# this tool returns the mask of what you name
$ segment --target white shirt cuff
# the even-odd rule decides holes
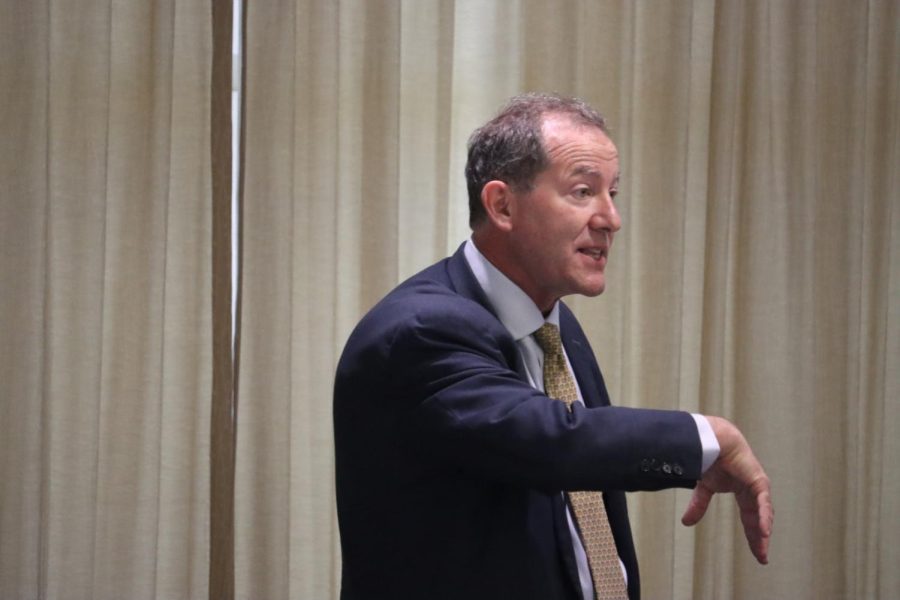
[[[705,416],[699,414],[691,413],[696,423],[702,447],[702,453],[701,474],[705,473],[718,457],[720,452],[720,446],[708,420]]]

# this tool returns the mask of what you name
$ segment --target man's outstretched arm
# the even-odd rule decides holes
[[[733,493],[739,508],[742,525],[752,553],[761,564],[767,564],[769,539],[772,532],[774,513],[771,498],[769,479],[743,435],[732,423],[720,417],[706,416],[720,445],[720,453],[718,459],[705,473],[695,489],[690,502],[682,518],[682,524],[689,526],[694,525],[704,516],[713,493]]]

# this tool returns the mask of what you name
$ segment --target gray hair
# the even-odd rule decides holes
[[[481,192],[485,184],[493,180],[502,180],[516,191],[527,191],[538,174],[549,166],[549,159],[547,155],[541,130],[546,115],[563,115],[582,125],[596,127],[609,136],[605,119],[595,110],[580,99],[551,94],[530,93],[513,97],[494,118],[473,132],[468,141],[468,157],[465,171],[469,203],[469,224],[473,229],[487,218],[481,199]]]

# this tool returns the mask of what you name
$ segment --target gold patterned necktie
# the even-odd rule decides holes
[[[573,511],[590,567],[596,595],[599,600],[627,599],[627,590],[601,493],[593,491],[573,491],[566,493]],[[546,322],[533,334],[544,353],[543,373],[545,392],[548,396],[564,402],[570,411],[578,398],[575,381],[566,363],[558,327]]]

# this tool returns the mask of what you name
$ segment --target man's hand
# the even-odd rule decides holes
[[[742,525],[752,553],[761,564],[767,564],[769,539],[771,535],[774,515],[771,499],[769,479],[741,432],[727,420],[718,417],[706,416],[720,445],[720,453],[718,459],[705,473],[695,489],[690,502],[682,518],[682,523],[687,526],[693,526],[704,516],[713,493],[733,493],[739,508]]]

